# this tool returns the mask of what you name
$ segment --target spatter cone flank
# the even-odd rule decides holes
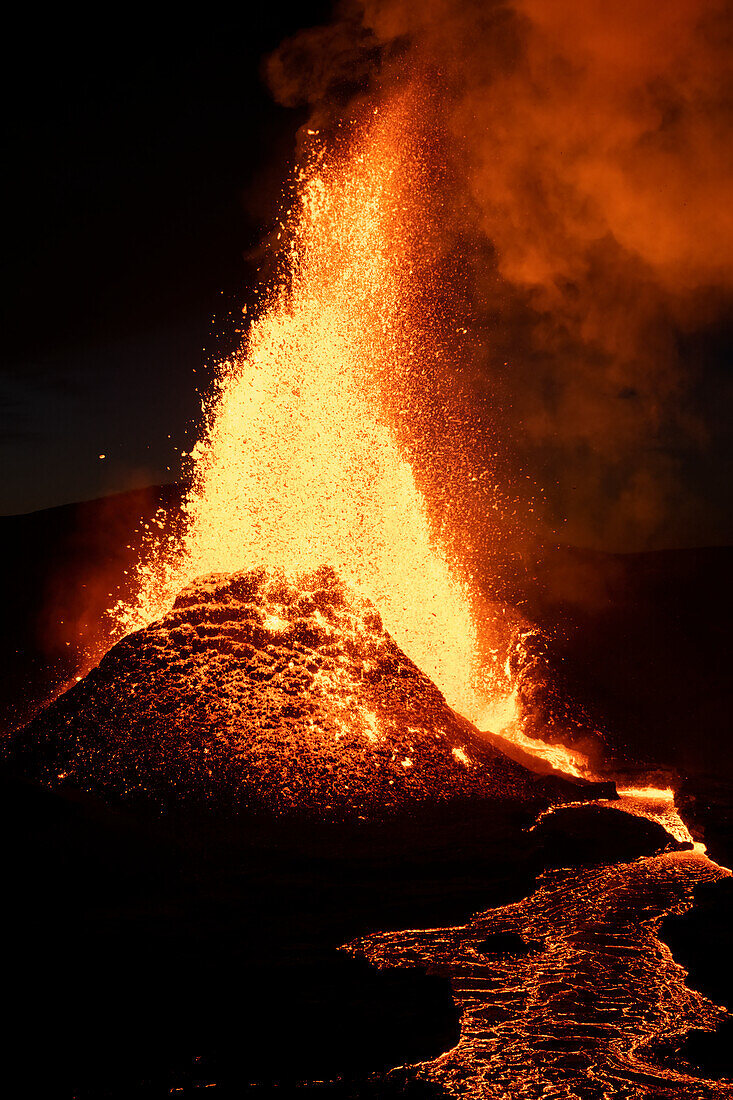
[[[439,690],[404,654],[383,627],[375,608],[344,585],[332,569],[323,567],[292,582],[272,569],[203,576],[185,588],[166,617],[116,644],[96,668],[53,703],[12,739],[7,752],[14,767],[48,786],[71,786],[109,797],[205,802],[285,813],[316,813],[325,817],[376,816],[427,800],[558,796],[558,780],[539,779],[483,742],[477,732],[449,708]]]

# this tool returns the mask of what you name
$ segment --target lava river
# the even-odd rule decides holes
[[[629,863],[544,872],[534,893],[522,901],[480,913],[465,926],[375,934],[348,944],[344,950],[365,957],[378,968],[418,966],[449,979],[461,1019],[459,1044],[435,1060],[394,1071],[441,1085],[447,1096],[575,1100],[733,1096],[733,1082],[705,1080],[691,1075],[682,1064],[676,1070],[655,1061],[655,1049],[664,1041],[685,1036],[690,1029],[714,1030],[727,1013],[687,986],[687,975],[658,936],[665,916],[683,913],[692,906],[694,887],[730,876],[696,847],[644,858]]]

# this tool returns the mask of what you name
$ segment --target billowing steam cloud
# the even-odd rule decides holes
[[[316,126],[389,96],[398,84],[418,73],[438,124],[445,170],[440,203],[446,271],[470,270],[463,301],[477,350],[466,359],[465,383],[477,408],[495,410],[492,427],[521,482],[546,491],[538,513],[542,535],[622,549],[682,540],[696,516],[684,481],[692,454],[706,445],[706,416],[694,402],[699,383],[686,353],[701,329],[719,323],[733,291],[733,196],[731,192],[731,4],[721,0],[466,0],[364,0],[340,6],[332,26],[305,31],[280,47],[267,66],[271,85],[282,103],[309,103]]]

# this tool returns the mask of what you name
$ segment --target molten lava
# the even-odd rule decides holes
[[[170,610],[177,593],[196,576],[267,566],[284,570],[289,576],[327,564],[374,603],[399,646],[437,685],[453,707],[476,722],[495,704],[508,720],[514,717],[510,685],[500,664],[488,668],[479,660],[476,628],[467,589],[432,533],[424,499],[389,421],[399,414],[399,379],[409,371],[432,372],[437,353],[424,325],[412,324],[419,274],[425,170],[409,104],[403,99],[374,118],[337,156],[315,152],[297,180],[297,195],[282,235],[287,242],[283,277],[252,327],[241,351],[223,365],[218,391],[208,408],[205,431],[191,453],[192,489],[185,504],[186,528],[181,543],[168,550],[158,546],[141,566],[138,603],[116,609],[124,633],[146,625]]]
[[[346,945],[347,952],[367,957],[376,967],[422,967],[448,978],[462,1015],[459,1044],[436,1059],[392,1074],[436,1082],[448,1096],[479,1100],[494,1098],[601,1100],[618,1097],[654,1100],[683,1096],[703,1100],[733,1096],[733,1083],[695,1077],[684,1064],[666,1068],[657,1057],[660,1046],[671,1038],[679,1043],[690,1029],[715,1030],[727,1012],[686,985],[687,975],[660,938],[663,917],[690,909],[697,884],[718,882],[731,874],[696,851],[674,851],[624,864],[545,872],[534,893],[522,901],[477,914],[466,926],[381,933]],[[506,951],[504,942],[509,934],[524,950]]]

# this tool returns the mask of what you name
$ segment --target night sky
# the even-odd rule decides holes
[[[293,162],[296,132],[307,112],[277,105],[263,77],[263,61],[288,35],[331,19],[331,4],[313,2],[305,6],[264,5],[232,12],[209,7],[198,15],[100,14],[96,23],[63,13],[41,20],[32,11],[18,18],[6,37],[4,214],[7,279],[0,399],[3,409],[0,514],[14,514],[178,479],[181,452],[190,448],[214,363],[240,341],[241,310],[258,283],[258,266]],[[675,333],[680,360],[691,381],[687,395],[703,428],[688,438],[661,443],[679,474],[657,546],[731,542],[731,327],[719,314]],[[576,493],[576,471],[568,472],[564,450],[536,456],[562,533],[563,495]]]
[[[13,514],[176,478],[179,451],[192,444],[185,430],[197,416],[212,362],[234,344],[242,303],[257,280],[257,247],[273,223],[293,154],[295,132],[305,115],[276,106],[261,76],[262,59],[305,20],[321,21],[328,16],[327,4],[293,11],[281,4],[238,7],[236,16],[207,7],[205,19],[176,13],[166,20],[124,15],[91,23],[63,12],[50,21],[30,15],[7,42],[4,202],[7,281],[0,399],[3,407],[1,512]]]

